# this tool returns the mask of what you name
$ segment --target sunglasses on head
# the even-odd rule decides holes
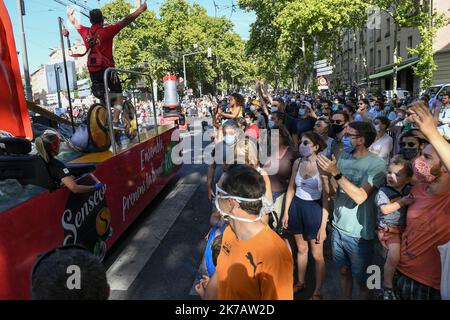
[[[400,145],[400,147],[404,147],[403,148],[407,146],[410,148],[413,148],[417,146],[416,143],[412,142],[401,142]]]
[[[362,135],[352,134],[346,133],[345,136],[347,137],[356,138],[360,138],[361,136]]]

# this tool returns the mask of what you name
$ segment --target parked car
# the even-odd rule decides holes
[[[430,98],[434,96],[438,96],[443,92],[445,92],[450,93],[450,84],[438,84],[440,85],[435,85],[428,88],[425,92]]]
[[[397,97],[401,99],[405,99],[410,96],[411,96],[411,93],[409,91],[398,88],[397,91]],[[393,98],[394,94],[394,91],[392,90],[384,90],[383,92],[382,90],[382,95],[385,96],[390,99]]]

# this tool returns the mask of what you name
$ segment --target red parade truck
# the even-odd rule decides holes
[[[6,138],[7,143],[0,142],[0,299],[28,299],[30,295],[31,273],[32,267],[38,255],[59,246],[67,244],[81,244],[103,259],[107,251],[159,193],[176,173],[179,167],[172,162],[171,154],[179,139],[178,126],[174,125],[156,126],[150,131],[138,133],[137,142],[118,149],[113,135],[108,137],[112,145],[112,150],[83,154],[64,162],[77,178],[79,184],[94,184],[99,180],[105,185],[102,189],[84,194],[73,194],[64,186],[52,192],[42,187],[42,179],[48,178],[48,171],[29,150],[21,150],[21,139],[34,140],[32,127],[22,84],[11,22],[3,0],[0,1],[0,130],[10,133],[14,138]],[[106,108],[102,108],[104,114],[111,111]],[[17,147],[13,146],[17,139]],[[117,69],[109,71],[121,71]]]

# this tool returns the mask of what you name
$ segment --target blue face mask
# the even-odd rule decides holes
[[[347,153],[351,154],[355,151],[355,147],[352,145],[352,141],[351,137],[344,136],[342,139],[343,147],[344,151]]]
[[[233,145],[235,143],[236,139],[237,138],[233,135],[225,135],[224,138],[224,143],[227,145]]]
[[[305,110],[303,109],[299,109],[298,113],[300,117],[301,116],[304,116],[305,114]]]

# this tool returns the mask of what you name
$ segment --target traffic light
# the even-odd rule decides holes
[[[212,48],[209,47],[207,53],[207,57],[210,58],[212,57]]]

